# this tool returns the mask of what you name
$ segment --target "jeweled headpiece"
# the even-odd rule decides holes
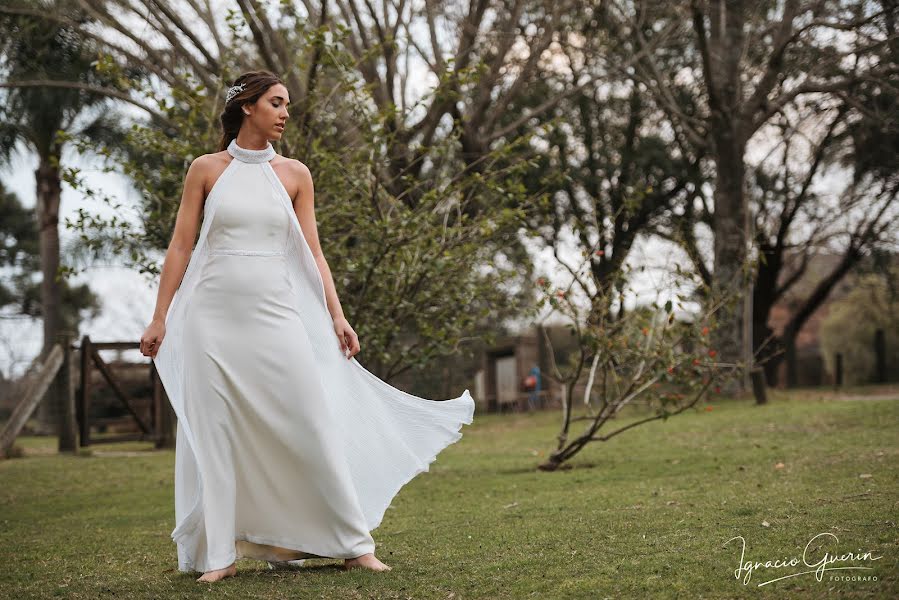
[[[242,84],[234,86],[229,87],[226,94],[226,105],[237,95],[244,89],[245,85],[246,84]]]

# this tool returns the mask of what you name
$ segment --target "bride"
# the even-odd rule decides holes
[[[219,151],[196,158],[187,171],[173,235],[164,260],[154,314],[141,339],[141,353],[152,358],[177,417],[174,539],[181,571],[203,571],[198,581],[214,581],[236,574],[236,559],[253,558],[279,564],[313,558],[344,558],[343,568],[361,567],[379,571],[391,569],[377,558],[371,531],[378,527],[390,502],[402,486],[429,467],[440,451],[461,438],[460,427],[473,421],[474,401],[467,389],[457,398],[438,401],[407,394],[379,379],[354,359],[361,349],[358,336],[345,317],[328,264],[319,243],[314,212],[314,189],[310,170],[301,161],[277,155],[270,142],[281,138],[289,119],[290,94],[280,78],[265,70],[241,74],[228,90],[221,118],[222,136]]]

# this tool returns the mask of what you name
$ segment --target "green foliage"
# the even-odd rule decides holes
[[[17,316],[41,318],[43,314],[41,300],[41,265],[35,211],[24,207],[16,195],[8,191],[0,183],[0,240],[4,240],[0,248],[0,265],[4,270],[4,275],[0,283],[0,308],[10,307]],[[62,279],[60,283],[60,305],[62,324],[65,329],[77,333],[82,319],[95,316],[99,313],[101,302],[85,283],[74,284]]]
[[[557,448],[539,468],[553,471],[595,441],[605,441],[632,428],[611,421],[623,408],[636,402],[648,406],[654,414],[641,421],[663,420],[694,407],[712,391],[716,391],[737,372],[737,365],[721,362],[711,339],[716,326],[715,314],[728,298],[720,296],[710,297],[702,313],[694,313],[681,296],[639,305],[629,311],[625,306],[626,287],[619,284],[616,289],[591,279],[591,263],[599,251],[594,248],[582,250],[582,263],[570,267],[573,283],[566,289],[557,289],[543,276],[536,281],[540,296],[537,307],[549,309],[543,320],[562,318],[571,330],[575,349],[564,362],[557,359],[554,348],[549,347],[551,369],[546,375],[562,387],[562,421]],[[584,405],[588,413],[583,430],[572,433],[574,404]],[[631,268],[625,263],[614,276],[616,281],[629,282]],[[696,274],[683,274],[695,283]],[[682,316],[677,318],[675,306]]]
[[[516,311],[507,289],[526,284],[514,263],[502,259],[507,240],[520,224],[521,210],[516,208],[515,191],[506,181],[514,181],[514,171],[479,174],[455,174],[432,170],[415,180],[405,181],[396,194],[378,180],[377,167],[370,158],[372,145],[381,143],[374,139],[369,144],[336,152],[320,141],[313,144],[309,162],[315,162],[319,235],[347,315],[369,347],[379,352],[380,371],[387,376],[425,364],[455,348],[460,337],[484,331],[484,325]],[[475,198],[480,208],[473,214],[466,209]],[[454,140],[445,141],[446,152],[453,153]]]
[[[601,408],[629,401],[625,399],[631,390],[646,389],[640,398],[658,408],[660,416],[667,416],[667,401],[676,398],[686,404],[705,391],[722,383],[730,369],[716,360],[717,350],[712,346],[711,335],[716,326],[714,301],[707,312],[696,314],[688,299],[678,293],[663,302],[655,301],[625,311],[624,299],[629,288],[623,287],[612,295],[604,288],[600,288],[591,298],[585,299],[576,295],[577,288],[560,289],[552,287],[544,277],[537,280],[540,295],[538,307],[550,306],[553,314],[564,317],[579,341],[581,354],[569,356],[567,365],[559,373],[565,382],[579,378],[586,362],[597,361],[597,374],[603,375],[603,384],[590,391],[591,403]],[[589,253],[584,252],[584,264],[576,271],[581,279],[588,273]],[[618,280],[629,281],[631,266],[624,265]],[[694,273],[682,273],[693,284],[697,277]]]
[[[24,207],[17,196],[0,183],[0,240],[0,265],[4,270],[4,276],[0,281],[0,308],[22,303],[26,289],[34,285],[34,274],[40,271],[40,258],[37,231],[33,211]]]
[[[527,142],[525,138],[499,146],[486,154],[476,169],[465,166],[459,139],[447,134],[420,148],[410,144],[408,153],[424,163],[414,177],[408,168],[394,175],[389,167],[395,163],[387,149],[396,146],[392,110],[376,111],[366,88],[359,86],[338,40],[323,40],[318,30],[298,30],[309,42],[322,45],[326,69],[317,88],[302,98],[303,108],[291,111],[316,115],[308,130],[289,126],[283,144],[311,170],[316,188],[316,220],[321,244],[333,275],[344,311],[363,343],[360,358],[372,371],[386,378],[432,363],[437,357],[462,350],[463,338],[490,337],[495,324],[521,312],[530,300],[526,289],[530,276],[527,256],[517,248],[517,232],[523,222],[524,191],[519,182],[530,163],[520,158]],[[149,86],[140,92],[155,103],[171,125],[136,124],[117,142],[97,149],[89,139],[71,141],[108,157],[108,169],[126,174],[140,191],[139,222],[136,226],[122,214],[122,203],[99,190],[90,190],[74,168],[64,172],[67,183],[119,210],[121,215],[108,218],[82,212],[66,225],[80,234],[86,257],[117,256],[155,280],[161,268],[160,252],[168,246],[178,209],[184,173],[193,157],[218,150],[221,93],[185,78],[183,87],[171,90],[170,99],[154,96]],[[115,71],[115,64],[103,62],[105,68]]]
[[[892,267],[892,275],[879,273],[862,275],[847,296],[831,304],[820,330],[821,347],[827,370],[832,376],[835,372],[835,354],[841,352],[843,356],[843,380],[845,384],[863,384],[872,382],[876,372],[876,359],[874,347],[875,331],[879,328],[885,332],[888,370],[891,365],[894,372],[899,366],[899,298],[888,280],[891,276],[893,282],[899,280],[899,269]]]

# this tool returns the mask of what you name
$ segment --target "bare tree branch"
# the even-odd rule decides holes
[[[132,98],[127,94],[116,89],[106,88],[78,82],[70,81],[38,80],[22,80],[20,81],[8,81],[0,82],[0,88],[56,87],[61,88],[76,89],[98,94],[124,101],[142,109],[161,122],[171,126],[172,124],[166,116],[147,105],[139,101]]]

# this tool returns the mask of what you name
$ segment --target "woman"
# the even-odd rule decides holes
[[[415,475],[426,470],[442,449],[461,438],[461,425],[471,423],[475,404],[467,388],[460,397],[436,402],[401,392],[367,371],[354,357],[360,350],[359,338],[344,316],[330,270],[320,248],[315,220],[312,177],[305,164],[276,154],[270,142],[281,138],[288,119],[289,93],[279,78],[266,70],[242,74],[228,90],[221,120],[223,130],[220,151],[194,159],[187,172],[174,233],[164,261],[154,317],[141,338],[141,353],[152,357],[178,419],[175,479],[176,541],[180,571],[203,571],[197,581],[213,581],[236,574],[235,559],[245,557],[280,563],[311,557],[344,558],[344,568],[391,569],[375,557],[371,531],[379,525],[392,498]]]

